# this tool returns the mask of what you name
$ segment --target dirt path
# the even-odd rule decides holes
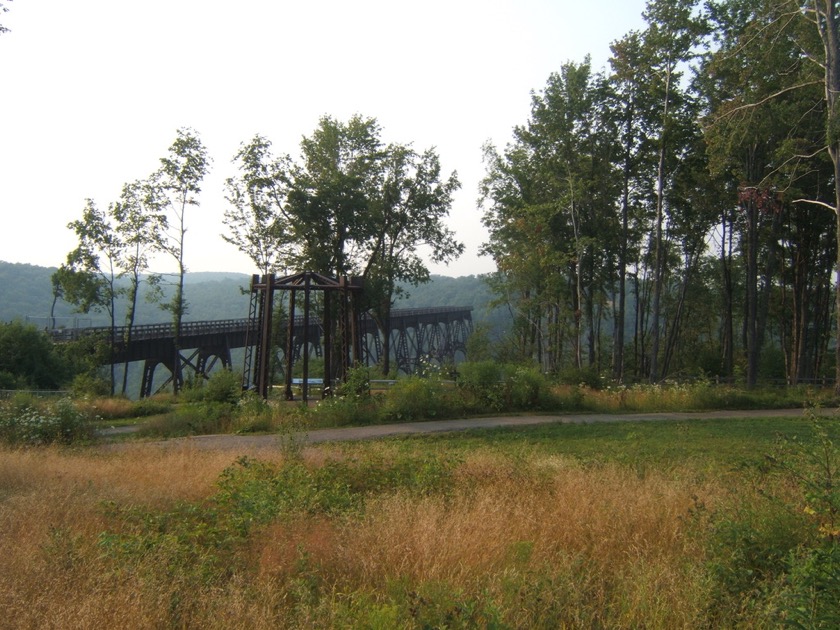
[[[479,428],[512,427],[548,424],[581,424],[606,422],[661,421],[683,421],[728,418],[802,417],[802,409],[776,409],[772,410],[757,410],[663,413],[619,414],[589,414],[506,416],[418,422],[369,426],[311,430],[298,436],[304,443],[313,444],[328,442],[370,440],[384,437],[460,431]],[[280,438],[276,435],[206,435],[157,441],[108,443],[107,447],[115,449],[130,448],[135,445],[157,446],[167,448],[187,446],[204,450],[219,450],[249,452],[277,448]]]

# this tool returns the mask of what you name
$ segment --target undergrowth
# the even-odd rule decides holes
[[[5,450],[0,461],[0,516],[8,535],[0,539],[0,603],[14,626],[73,626],[310,628],[347,627],[419,628],[678,627],[837,627],[838,548],[837,513],[838,419],[814,415],[803,419],[693,421],[677,424],[637,423],[547,426],[286,450],[236,460],[200,474],[207,455],[188,448],[162,451],[129,445],[116,454],[45,449],[36,457],[26,450]],[[171,481],[185,475],[217,478],[199,494]]]

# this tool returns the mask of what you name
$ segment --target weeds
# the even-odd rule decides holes
[[[778,453],[770,458],[772,465],[786,473],[801,489],[800,513],[804,515],[811,527],[812,537],[788,554],[788,577],[779,616],[790,626],[812,628],[835,628],[840,626],[840,530],[840,451],[834,443],[840,433],[840,420],[836,417],[825,419],[809,410],[808,415],[811,433],[806,439],[795,435],[783,441]]]
[[[0,404],[0,441],[13,445],[33,446],[57,443],[66,444],[88,440],[92,437],[92,428],[87,418],[80,412],[69,399],[38,401],[26,396],[18,396]]]
[[[783,467],[742,469],[744,453],[761,454],[776,429],[799,435],[804,448],[820,450],[819,439],[804,431],[807,421],[776,420],[768,423],[725,421],[691,423],[688,427],[646,424],[563,426],[383,441],[304,449],[293,456],[230,458],[183,448],[163,451],[136,444],[117,454],[53,449],[4,451],[0,460],[0,517],[8,536],[0,538],[0,605],[16,625],[171,627],[497,627],[771,627],[786,623],[814,628],[834,622],[830,599],[836,588],[836,550],[804,507],[818,508]]]

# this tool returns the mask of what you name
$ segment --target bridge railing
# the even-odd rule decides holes
[[[183,322],[181,328],[181,336],[197,335],[219,333],[241,332],[249,328],[249,319],[214,320],[191,322]],[[68,329],[55,329],[48,332],[55,341],[75,341],[83,336],[94,335],[108,336],[112,334],[115,341],[119,341],[126,338],[129,328],[124,326],[120,326],[113,329],[109,327],[95,327]],[[172,323],[155,323],[135,326],[131,328],[131,340],[153,339],[173,336],[175,327]]]
[[[218,333],[222,334],[243,332],[252,326],[247,318],[235,319],[196,321],[184,321],[181,326],[181,337]],[[73,341],[87,335],[100,335],[106,338],[112,334],[115,342],[123,341],[128,336],[129,328],[125,326],[114,327],[101,326],[97,327],[55,329],[48,331],[55,341]],[[130,331],[132,340],[137,341],[174,336],[174,325],[168,322],[133,326]],[[442,314],[452,314],[471,311],[473,307],[430,307],[428,308],[394,309],[391,313],[391,319],[419,317]],[[296,324],[303,325],[304,321],[303,317],[295,317]],[[365,314],[362,320],[369,319],[369,315]],[[318,325],[313,320],[312,325]]]

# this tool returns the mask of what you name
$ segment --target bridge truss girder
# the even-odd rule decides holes
[[[471,308],[454,309],[450,308],[432,308],[428,309],[410,309],[399,311],[391,319],[390,342],[397,371],[412,375],[420,371],[424,360],[433,361],[440,365],[457,362],[460,353],[461,358],[466,358],[466,342],[472,330]],[[374,327],[365,330],[365,357],[368,365],[374,365],[382,362],[383,345],[380,331]]]

